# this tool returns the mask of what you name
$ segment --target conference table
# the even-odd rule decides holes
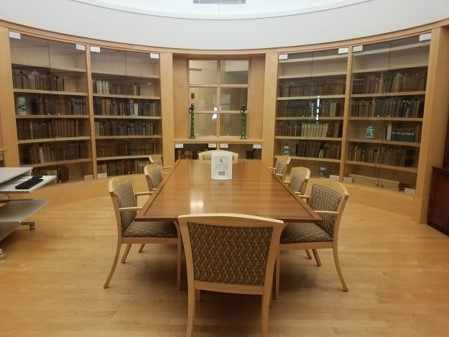
[[[215,213],[239,213],[273,218],[289,222],[314,222],[321,221],[320,217],[277,176],[259,160],[240,160],[232,165],[232,179],[226,180],[217,180],[211,179],[211,160],[189,160],[179,159],[138,213],[135,221],[176,221],[178,216],[182,214]]]

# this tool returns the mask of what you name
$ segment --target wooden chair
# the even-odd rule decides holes
[[[279,295],[280,267],[280,253],[284,250],[294,250],[311,249],[317,262],[317,266],[321,266],[321,262],[317,253],[317,249],[329,248],[333,250],[335,266],[344,291],[349,291],[343,277],[339,263],[338,252],[338,236],[341,218],[349,195],[344,185],[338,181],[325,178],[310,179],[306,190],[306,195],[309,195],[308,200],[309,205],[322,217],[322,222],[317,224],[313,223],[287,223],[285,228],[281,236],[280,247],[276,265],[275,294],[276,299]]]
[[[222,150],[212,150],[208,151],[198,152],[198,159],[201,160],[211,160],[211,158],[212,152],[217,151],[224,151]],[[238,161],[239,154],[235,152],[229,151],[227,152],[231,152],[233,157],[233,161],[234,163]]]
[[[275,175],[280,177],[283,180],[285,180],[286,175],[288,168],[289,163],[290,165],[291,157],[289,156],[281,156],[277,158],[275,166],[271,168],[275,174]]]
[[[178,221],[181,230],[186,259],[188,284],[188,306],[187,337],[193,336],[196,304],[201,290],[230,293],[262,295],[262,303],[261,328],[263,337],[268,336],[269,305],[272,291],[274,266],[278,249],[280,235],[284,227],[284,223],[279,220],[239,214],[222,213],[224,214],[192,214],[179,216]]]
[[[300,195],[304,195],[307,184],[310,177],[311,171],[306,167],[293,167],[290,172],[290,179],[286,182],[291,189],[296,193]]]
[[[288,185],[296,194],[300,195],[304,195],[307,184],[310,177],[311,171],[306,167],[293,167],[290,172],[290,177],[288,181],[285,181]],[[308,258],[312,260],[312,257],[309,251],[310,250],[305,250]]]
[[[127,245],[124,253],[121,262],[125,263],[132,244],[143,244],[147,243],[168,244],[177,246],[177,286],[180,290],[181,257],[182,245],[179,229],[175,223],[162,221],[146,222],[135,221],[135,217],[140,207],[137,206],[137,199],[133,187],[132,180],[127,176],[117,176],[110,180],[108,186],[115,213],[117,228],[117,240],[116,251],[112,266],[108,276],[104,284],[104,288],[108,288],[116,267],[119,257],[122,244]]]
[[[163,170],[171,169],[173,167],[169,166],[164,166],[163,163],[162,155],[158,154],[151,154],[153,155],[149,155],[148,157],[150,164],[156,164],[161,165]]]
[[[144,173],[145,177],[148,187],[149,191],[154,191],[159,185],[162,182],[164,174],[162,165],[158,164],[149,164],[144,167]]]

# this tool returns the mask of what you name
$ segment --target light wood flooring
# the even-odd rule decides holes
[[[23,226],[0,243],[7,258],[0,260],[0,337],[145,337],[177,337],[186,335],[187,292],[176,290],[175,257],[174,247],[162,246],[147,246],[140,255],[137,246],[131,250],[127,263],[118,265],[109,289],[102,288],[113,259],[116,231],[111,202],[105,189],[104,196],[64,203],[52,202],[32,216],[37,222],[34,232]],[[273,301],[270,311],[270,337],[330,337],[334,336],[449,337],[449,238],[428,226],[414,223],[402,216],[361,205],[350,198],[342,222],[340,242],[340,254],[342,270],[349,287],[348,294],[342,291],[334,266],[331,251],[321,251],[322,267],[317,267],[302,251],[286,252],[282,255],[281,291],[279,300]],[[198,306],[195,337],[233,336],[244,337],[259,336],[259,317],[260,301],[258,297],[205,293]]]

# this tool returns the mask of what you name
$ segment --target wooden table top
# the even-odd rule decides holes
[[[240,213],[274,218],[290,222],[305,222],[320,221],[321,219],[302,199],[297,197],[286,185],[258,160],[242,160],[232,166],[232,180],[211,180],[211,166],[210,161],[192,160],[178,160],[175,165],[143,207],[136,217],[136,221],[159,220],[168,220],[175,221],[179,215],[194,213]]]

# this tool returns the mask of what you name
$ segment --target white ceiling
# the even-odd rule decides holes
[[[154,47],[194,50],[227,50],[251,50],[300,46],[342,41],[342,47],[348,40],[364,37],[378,35],[420,26],[449,18],[449,0],[246,0],[246,5],[195,5],[191,0],[15,0],[0,0],[0,19],[19,24],[36,28],[75,36]]]
[[[333,9],[352,5],[373,0],[246,0],[245,3],[237,4],[195,4],[193,0],[86,0],[71,0],[75,2],[79,2],[105,8],[144,14],[160,16],[183,18],[193,18],[198,19],[205,18],[209,19],[218,18],[223,19],[272,17],[279,16],[301,14]]]

